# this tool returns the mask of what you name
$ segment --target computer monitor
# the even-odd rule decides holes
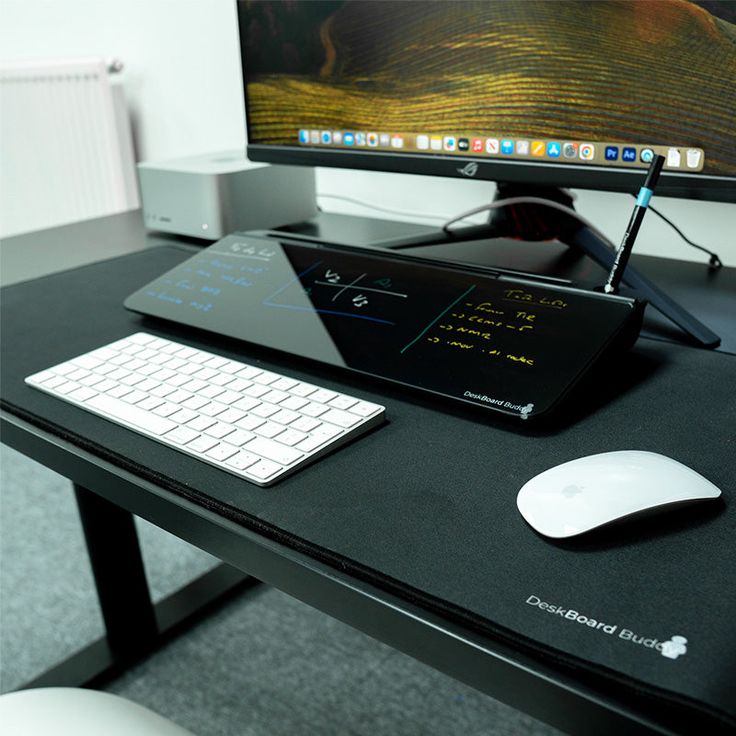
[[[290,1],[240,0],[238,4],[247,115],[249,157],[256,161],[376,170],[491,180],[533,186],[543,185],[634,192],[642,181],[642,171],[657,152],[667,157],[657,194],[736,202],[736,3],[713,0],[524,0],[330,0]]]

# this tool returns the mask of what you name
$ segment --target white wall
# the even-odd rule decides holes
[[[235,6],[234,0],[1,0],[0,5],[0,60],[75,55],[118,56],[125,64],[124,80],[133,119],[140,160],[155,160],[244,146],[245,128]],[[492,185],[480,182],[322,169],[318,171],[318,192],[346,195],[366,203],[423,214],[400,219],[437,222],[426,218],[457,213],[486,202],[492,194]],[[736,205],[655,198],[655,204],[693,239],[719,252],[725,263],[736,266]],[[580,191],[577,208],[615,242],[620,241],[631,210],[632,198],[627,195]],[[685,245],[670,228],[650,214],[643,224],[636,251],[702,261],[703,255]],[[324,210],[372,214],[369,208],[321,197]]]

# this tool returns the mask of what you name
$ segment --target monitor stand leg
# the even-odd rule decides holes
[[[721,344],[721,338],[632,266],[627,265],[621,280],[655,308],[679,327],[701,347],[715,349]],[[580,250],[609,271],[614,263],[615,254],[597,235],[587,227],[583,227],[573,234],[572,241],[568,243],[573,247]]]

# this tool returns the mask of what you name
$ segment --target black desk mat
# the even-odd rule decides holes
[[[2,291],[2,408],[64,436],[144,475],[247,526],[483,633],[602,681],[634,698],[651,700],[696,715],[711,727],[736,728],[736,576],[734,488],[736,475],[736,359],[732,356],[643,339],[610,370],[593,375],[589,386],[570,398],[571,418],[564,425],[528,430],[500,423],[489,413],[471,413],[392,386],[129,313],[121,307],[125,296],[192,253],[187,247],[157,248],[7,288]],[[258,488],[23,385],[23,377],[141,329],[349,392],[386,405],[388,424],[269,489]],[[542,470],[575,457],[617,449],[642,449],[666,454],[699,471],[723,490],[723,500],[643,519],[564,542],[552,542],[531,531],[516,510],[515,497],[522,484]],[[653,647],[675,636],[687,638],[687,652],[672,660]],[[542,609],[536,601],[562,608],[565,615]]]

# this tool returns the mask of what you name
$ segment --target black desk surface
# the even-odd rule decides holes
[[[646,339],[608,371],[600,374],[573,399],[571,415],[566,424],[528,432],[381,383],[128,313],[121,307],[125,296],[190,254],[188,247],[162,247],[10,287],[2,292],[3,369],[1,378],[2,409],[63,437],[258,532],[461,625],[571,671],[584,672],[635,697],[699,717],[712,726],[736,726],[736,652],[736,575],[734,494],[736,430],[735,357]],[[25,386],[22,377],[141,329],[356,394],[387,405],[388,424],[270,489],[260,489]],[[702,473],[724,491],[723,502],[668,513],[560,543],[541,538],[528,527],[515,509],[515,495],[525,481],[548,467],[576,457],[616,449],[644,449],[669,455]],[[616,627],[614,635],[539,609],[530,596]],[[688,638],[688,653],[672,661],[645,642],[667,641],[675,634]],[[620,635],[625,629],[645,641],[637,643]]]

